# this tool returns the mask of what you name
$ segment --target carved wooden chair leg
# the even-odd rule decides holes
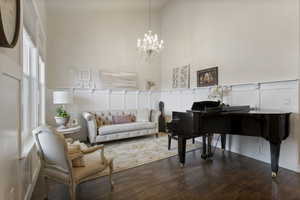
[[[70,184],[69,187],[70,199],[72,200],[76,200],[76,184],[74,183],[72,184]]]
[[[45,175],[44,179],[45,187],[45,195],[46,195],[44,199],[44,200],[48,200],[49,186],[49,182],[47,177]]]
[[[114,183],[112,179],[113,167],[113,159],[109,164],[109,178],[110,186],[111,192],[114,188]]]

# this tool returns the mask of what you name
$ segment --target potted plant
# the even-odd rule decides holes
[[[152,90],[155,86],[156,85],[155,82],[151,81],[147,81],[146,86],[147,91],[148,90]]]
[[[68,123],[70,119],[70,115],[67,112],[63,107],[64,106],[61,106],[57,108],[56,111],[55,120],[58,125],[62,128],[66,127],[66,126]]]

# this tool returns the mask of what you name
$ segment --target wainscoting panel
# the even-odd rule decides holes
[[[253,108],[259,108],[259,85],[257,84],[250,84],[248,85],[241,85],[233,86],[231,87],[231,91],[229,97],[229,104],[232,105],[249,105]]]
[[[152,94],[147,91],[143,91],[139,93],[138,98],[138,108],[141,109],[149,109],[150,107],[150,95]]]
[[[138,100],[137,96],[138,98],[138,94],[135,90],[134,92],[127,92],[125,96],[125,109],[131,110],[132,109],[137,109],[137,104]]]
[[[111,92],[110,95],[110,107],[109,105],[108,110],[121,110],[125,108],[124,102],[125,96],[125,92]]]
[[[160,109],[158,107],[159,102],[161,99],[161,93],[158,91],[153,91],[152,93],[151,91],[150,100],[150,108],[156,110]]]

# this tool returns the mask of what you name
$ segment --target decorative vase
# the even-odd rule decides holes
[[[160,101],[159,103],[159,107],[160,115],[158,121],[159,128],[159,132],[166,132],[166,123],[164,109],[164,102]]]
[[[55,116],[55,120],[57,124],[58,126],[59,124],[59,128],[65,128],[68,123],[70,119],[70,117],[61,117]]]

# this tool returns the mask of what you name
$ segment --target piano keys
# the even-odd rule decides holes
[[[203,137],[202,155],[201,156],[204,160],[213,156],[211,149],[212,138],[213,134],[221,134],[221,145],[223,150],[225,150],[226,142],[226,134],[235,135],[261,137],[269,141],[270,147],[272,177],[276,177],[278,172],[278,166],[281,144],[289,135],[289,118],[291,113],[267,110],[263,110],[251,111],[249,106],[244,106],[232,107],[221,105],[217,102],[211,102],[207,101],[205,102],[197,102],[193,104],[192,110],[185,112],[173,112],[172,122],[168,125],[172,131],[174,131],[178,136],[178,149],[179,159],[182,166],[185,164],[186,140],[195,137]]]

